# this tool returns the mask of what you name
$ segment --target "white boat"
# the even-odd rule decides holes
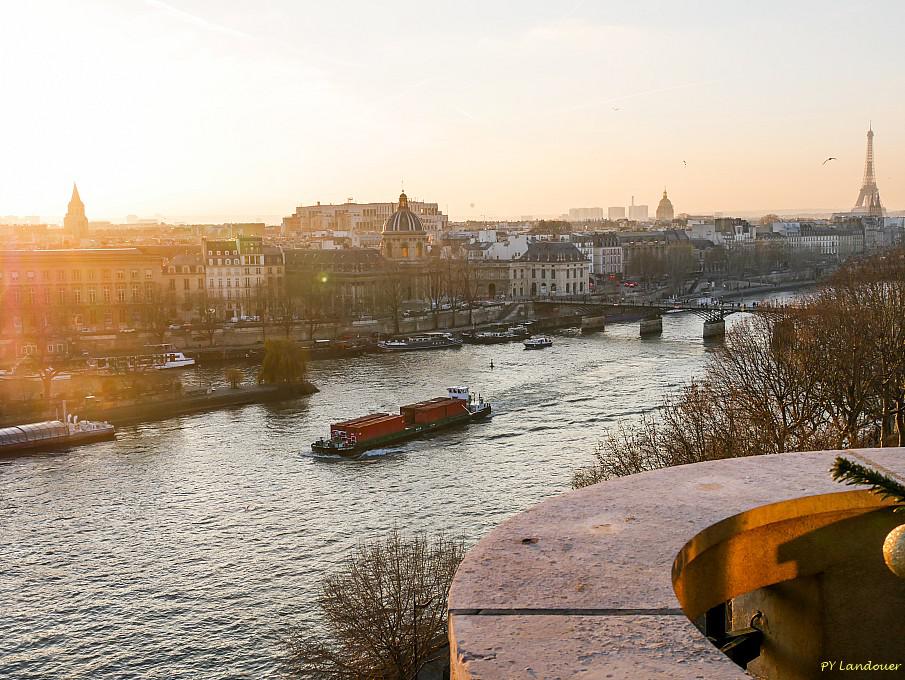
[[[196,365],[194,358],[186,357],[182,351],[172,351],[163,355],[163,362],[154,364],[154,368],[158,370],[182,368]]]
[[[530,350],[547,348],[553,346],[553,341],[551,337],[543,335],[541,336],[534,336],[523,342],[524,348]]]

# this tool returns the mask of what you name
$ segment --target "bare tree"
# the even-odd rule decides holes
[[[847,265],[826,288],[793,309],[762,308],[758,315],[735,324],[727,335],[724,348],[711,356],[702,378],[637,425],[621,425],[615,433],[608,433],[596,451],[594,467],[577,472],[573,481],[576,486],[656,467],[720,458],[813,449],[905,444],[905,251],[898,251]]]
[[[395,335],[400,333],[400,319],[406,295],[406,285],[405,274],[398,264],[389,262],[379,284],[379,296],[382,309],[392,320]]]
[[[340,568],[323,579],[318,600],[322,621],[319,630],[310,632],[299,628],[292,630],[288,639],[286,669],[291,677],[314,680],[359,680],[365,678],[388,680],[412,680],[423,666],[443,653],[447,643],[447,596],[455,572],[464,555],[464,541],[442,535],[431,538],[421,534],[405,537],[394,528],[385,539],[359,546]]]
[[[198,318],[198,323],[202,329],[208,336],[209,345],[213,347],[216,331],[222,326],[223,304],[222,298],[218,296],[209,294],[207,290],[202,290],[197,293],[196,300],[196,307]]]
[[[447,274],[444,261],[438,257],[432,257],[428,266],[427,277],[427,289],[433,320],[433,328],[437,329],[439,325],[439,319],[440,309],[446,294],[446,276]]]

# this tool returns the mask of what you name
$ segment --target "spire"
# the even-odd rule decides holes
[[[72,193],[70,201],[70,205],[81,205],[82,203],[77,187],[76,183],[74,181]]]
[[[408,209],[407,197],[403,189],[399,197],[398,210]]]

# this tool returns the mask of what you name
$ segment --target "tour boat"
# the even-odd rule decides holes
[[[487,418],[491,413],[491,403],[471,394],[468,387],[449,387],[446,396],[401,406],[398,414],[376,413],[345,421],[332,424],[329,439],[322,438],[311,444],[313,452],[353,457],[367,450],[387,446],[418,437],[430,435],[436,431],[456,425]]]
[[[115,438],[115,427],[108,422],[84,421],[66,413],[64,404],[63,420],[44,421],[16,426],[0,428],[0,455],[35,450],[62,448],[111,439]]]
[[[547,348],[553,346],[553,341],[551,337],[547,336],[534,336],[523,342],[525,349],[531,350]]]
[[[407,351],[455,348],[462,346],[462,341],[449,333],[439,332],[426,333],[401,339],[394,339],[379,341],[377,344],[378,348],[384,351]]]
[[[106,357],[95,357],[87,360],[88,368],[94,371],[111,373],[138,372],[152,370],[160,370],[190,367],[195,365],[195,359],[187,356],[182,352],[174,349],[173,345],[167,344],[147,345],[151,353],[139,355],[125,355]]]

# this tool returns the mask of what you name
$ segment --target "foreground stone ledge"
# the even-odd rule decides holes
[[[762,506],[802,497],[843,493],[852,489],[833,482],[828,472],[835,456],[843,454],[905,480],[905,449],[865,449],[785,454],[716,461],[664,469],[605,482],[553,498],[504,522],[469,551],[458,571],[449,596],[452,678],[487,680],[525,678],[744,678],[746,673],[715,649],[685,617],[672,586],[672,568],[678,554],[694,536],[724,519]]]

